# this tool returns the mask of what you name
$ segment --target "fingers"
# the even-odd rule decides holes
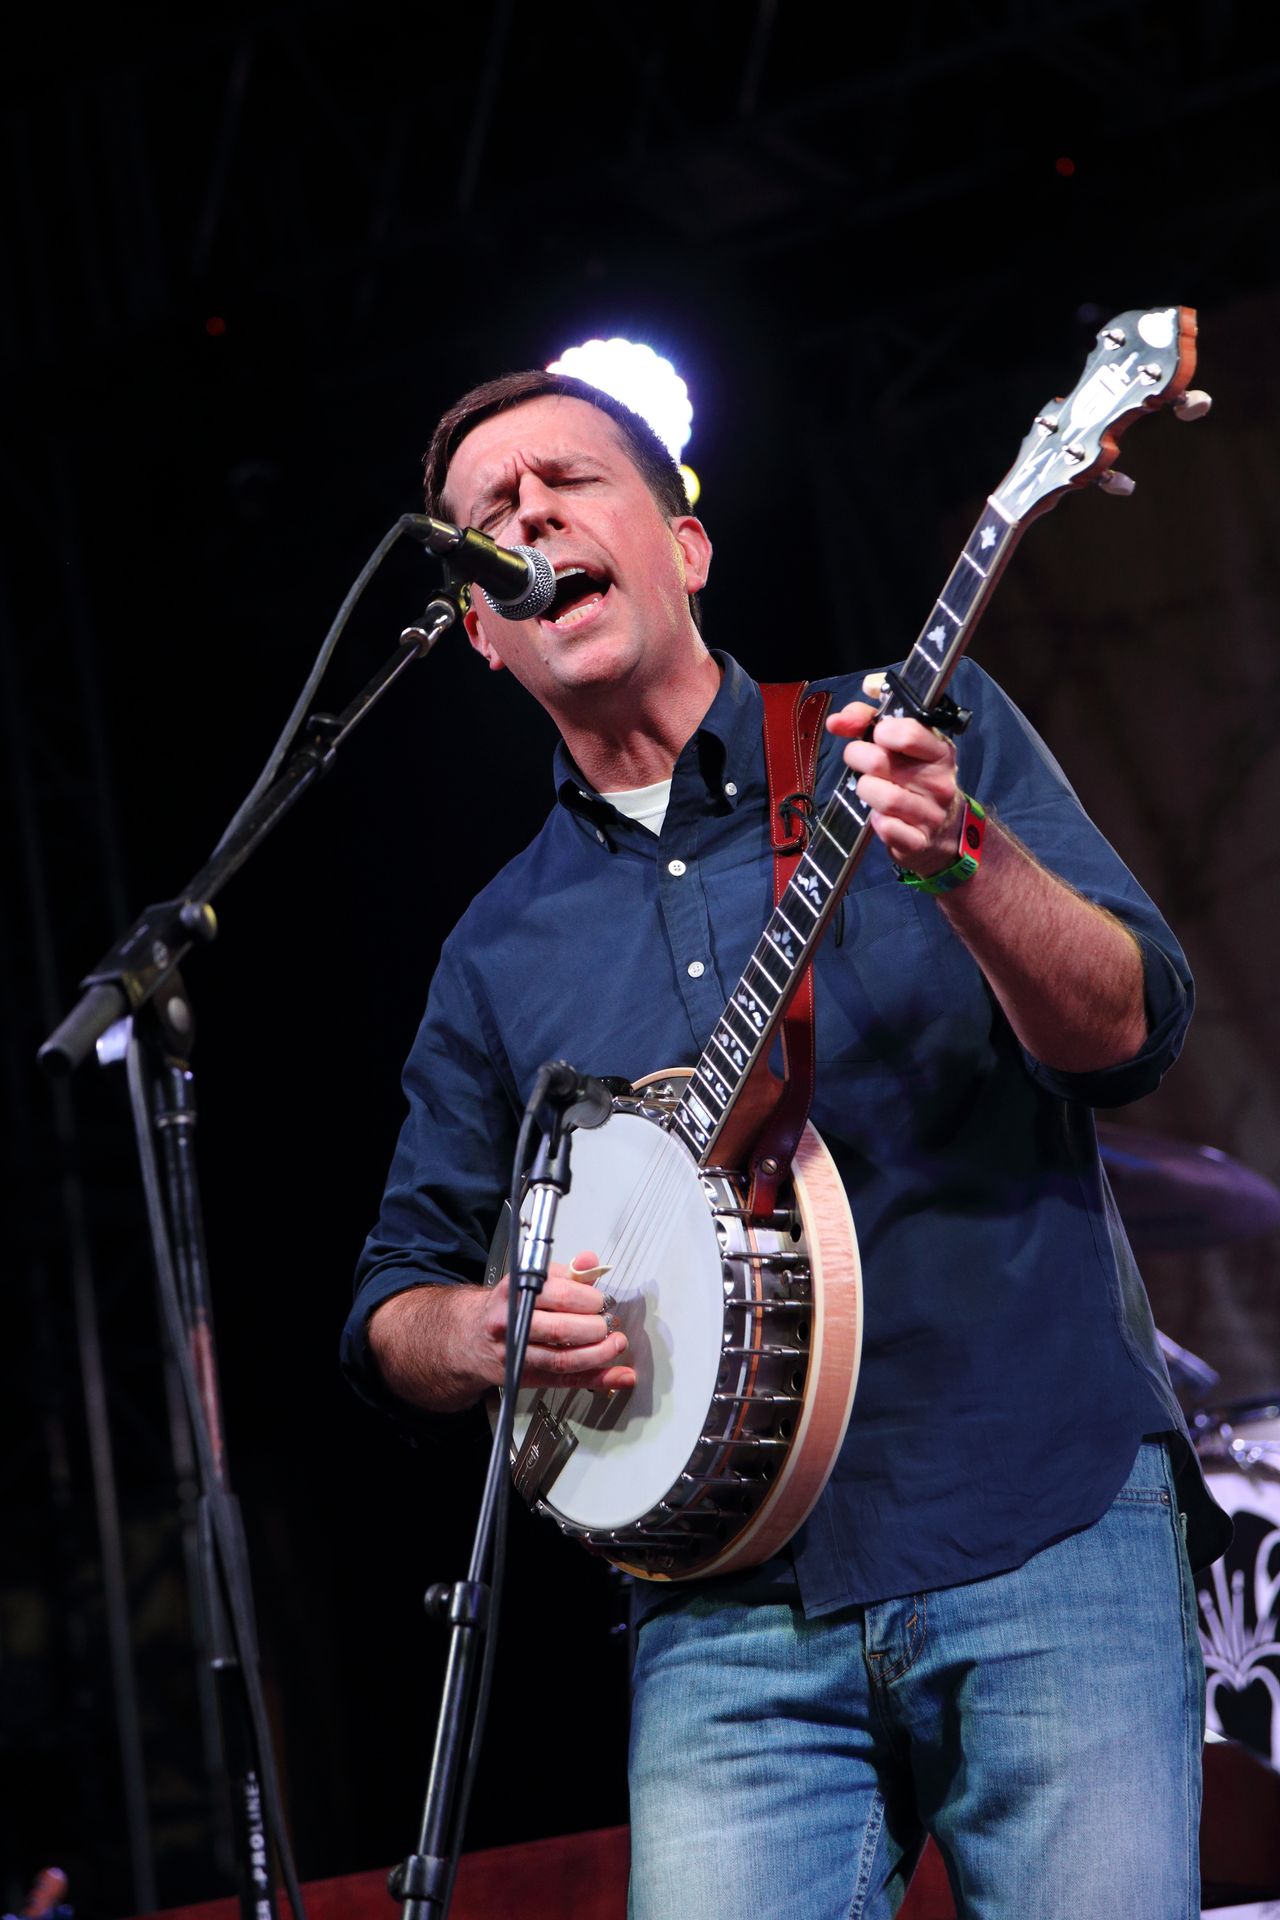
[[[876,709],[863,702],[853,702],[827,717],[826,726],[828,731],[870,752],[879,749],[908,761],[926,764],[954,759],[954,745],[947,737],[913,719],[889,714],[879,720],[869,737],[867,731],[875,719]],[[859,766],[847,746],[843,757],[850,766]]]
[[[857,794],[870,811],[871,826],[897,864],[920,871],[941,870],[955,858],[963,801],[956,784],[956,755],[953,741],[912,719],[891,715],[875,720],[876,710],[865,702],[855,700],[827,719],[828,730],[847,741],[841,757],[858,777]],[[863,682],[866,692],[879,693],[881,676],[871,675]]]
[[[570,1264],[552,1263],[531,1319],[530,1336],[522,1377],[523,1386],[572,1386],[595,1392],[624,1390],[636,1384],[636,1370],[620,1360],[628,1345],[627,1337],[614,1323],[615,1302],[601,1284],[610,1271],[591,1250],[576,1254]],[[492,1292],[490,1331],[499,1349],[505,1347],[508,1281],[506,1277]]]

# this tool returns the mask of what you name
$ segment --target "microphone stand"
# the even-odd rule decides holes
[[[428,1616],[449,1621],[449,1651],[417,1850],[388,1875],[388,1891],[402,1906],[402,1920],[437,1920],[448,1913],[487,1698],[487,1682],[499,1605],[516,1394],[537,1300],[547,1276],[558,1204],[570,1187],[568,1110],[574,1095],[546,1095],[541,1080],[528,1105],[517,1149],[511,1208],[518,1235],[518,1256],[509,1306],[509,1331],[504,1386],[466,1581],[430,1586],[423,1600]],[[542,1110],[550,1116],[528,1185],[528,1229],[520,1230],[519,1188],[525,1163],[524,1146],[534,1113]],[[478,1688],[474,1676],[482,1653],[484,1661]]]
[[[433,598],[421,621],[403,631],[400,647],[340,714],[313,713],[303,728],[303,739],[271,786],[242,815],[205,865],[175,898],[148,907],[85,978],[80,1000],[40,1049],[39,1060],[52,1075],[68,1074],[97,1046],[103,1064],[125,1057],[165,1335],[182,1387],[199,1473],[198,1579],[231,1813],[240,1920],[276,1920],[268,1850],[274,1842],[295,1920],[303,1920],[303,1908],[285,1822],[262,1690],[245,1538],[239,1508],[229,1488],[194,1149],[196,1103],[189,1057],[195,1034],[194,1014],[178,966],[195,940],[212,941],[218,928],[211,901],[309,787],[332,766],[338,748],[387,690],[463,615],[466,589],[455,585]]]

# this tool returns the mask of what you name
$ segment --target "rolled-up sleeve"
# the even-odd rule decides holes
[[[1061,1099],[1099,1108],[1118,1107],[1151,1094],[1179,1054],[1194,1005],[1193,979],[1183,951],[1156,906],[1085,812],[1056,760],[1023,715],[973,662],[962,661],[955,678],[958,697],[976,712],[977,722],[960,744],[960,777],[966,788],[985,802],[1045,868],[1120,921],[1133,935],[1141,949],[1148,1034],[1144,1046],[1134,1058],[1091,1072],[1066,1072],[1048,1066],[1023,1049],[1027,1070],[1037,1082]]]
[[[489,1244],[509,1182],[515,1138],[515,1095],[501,1045],[471,985],[456,933],[442,953],[424,1017],[402,1076],[408,1110],[400,1132],[376,1224],[357,1263],[355,1297],[341,1339],[341,1366],[357,1392],[377,1406],[391,1402],[369,1349],[368,1324],[373,1311],[386,1300],[418,1285],[474,1283],[482,1277]]]

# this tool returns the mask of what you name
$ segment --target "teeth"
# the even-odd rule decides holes
[[[598,592],[583,601],[578,603],[552,623],[559,629],[569,628],[594,610],[595,606],[599,604],[604,596]]]

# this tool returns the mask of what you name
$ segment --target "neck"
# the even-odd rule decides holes
[[[562,711],[557,717],[565,745],[582,773],[597,791],[620,791],[647,786],[670,777],[679,754],[707,712],[720,686],[720,669],[704,648],[688,672],[657,686],[639,689],[629,685],[592,690],[589,714]]]

